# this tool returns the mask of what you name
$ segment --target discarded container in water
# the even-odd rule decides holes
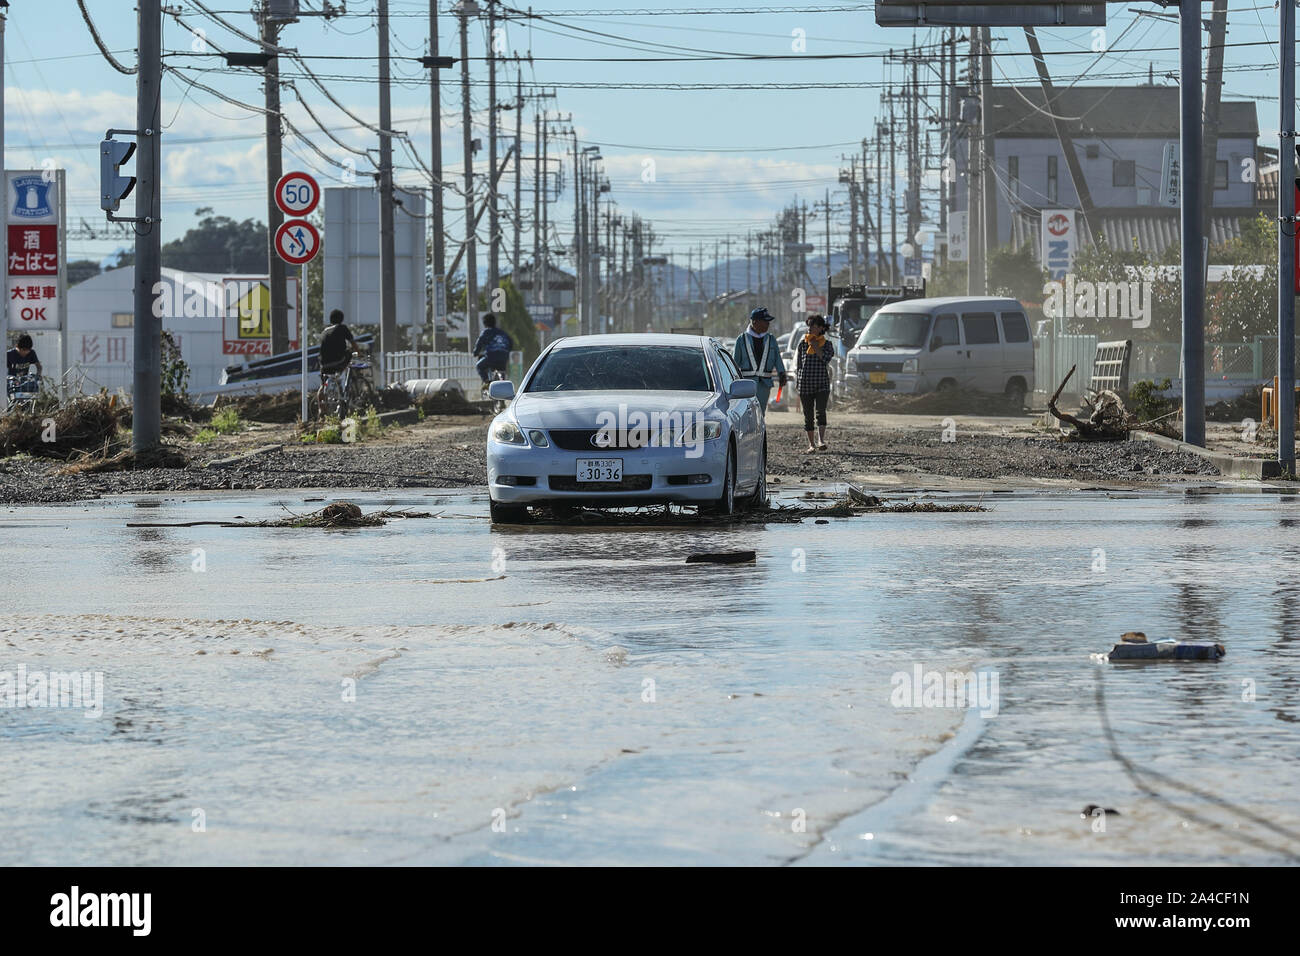
[[[1226,647],[1220,643],[1204,641],[1179,641],[1171,639],[1166,639],[1153,642],[1123,642],[1116,644],[1105,658],[1110,661],[1179,660],[1204,660],[1217,661],[1226,655]]]

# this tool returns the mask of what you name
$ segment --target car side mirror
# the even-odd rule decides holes
[[[728,391],[728,398],[731,400],[740,400],[753,398],[757,398],[757,383],[752,379],[739,379],[732,382]]]
[[[490,383],[488,391],[489,397],[494,400],[511,400],[515,395],[515,387],[513,382],[506,380],[504,381],[501,380]]]
[[[942,338],[938,336],[934,336],[931,341],[930,346],[931,353],[944,345]]]

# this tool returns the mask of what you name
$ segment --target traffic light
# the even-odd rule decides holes
[[[120,166],[132,157],[136,148],[136,142],[107,139],[102,141],[100,146],[101,168],[101,208],[106,211],[116,211],[120,206],[120,202],[130,194],[136,185],[136,177],[120,175]]]

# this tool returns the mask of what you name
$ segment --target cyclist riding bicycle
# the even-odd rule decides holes
[[[43,368],[33,347],[33,340],[29,334],[24,333],[18,336],[15,347],[7,351],[7,374],[11,376],[28,374],[31,366],[35,366],[37,379],[43,374]]]
[[[320,371],[323,379],[326,374],[337,372],[348,366],[354,354],[360,355],[360,351],[351,332],[344,323],[344,313],[339,309],[333,309],[329,318],[330,325],[323,333],[320,340]]]
[[[476,368],[484,385],[488,382],[490,370],[500,371],[504,376],[508,369],[510,353],[515,345],[508,333],[497,327],[496,315],[489,314],[483,317],[484,328],[473,349],[473,355],[477,357],[482,356],[476,364]]]
[[[359,355],[360,351],[350,331],[344,323],[344,313],[339,309],[333,309],[329,317],[330,326],[323,332],[320,341],[320,358],[319,367],[321,382],[318,392],[318,404],[323,403],[326,389],[326,376],[339,373],[348,367],[354,355]]]

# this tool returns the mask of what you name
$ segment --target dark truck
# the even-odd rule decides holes
[[[842,286],[829,286],[827,301],[829,305],[828,317],[831,328],[844,341],[846,349],[852,348],[861,332],[877,309],[884,305],[892,302],[925,297],[926,287],[924,279],[919,279],[917,285],[907,285],[892,287],[853,284]]]
[[[872,286],[864,284],[851,284],[843,286],[829,285],[827,300],[829,307],[827,317],[830,324],[830,335],[835,340],[837,360],[833,374],[833,396],[842,398],[845,393],[844,374],[847,354],[855,345],[866,324],[880,307],[893,302],[926,297],[926,284],[923,278],[909,279],[901,286]]]

